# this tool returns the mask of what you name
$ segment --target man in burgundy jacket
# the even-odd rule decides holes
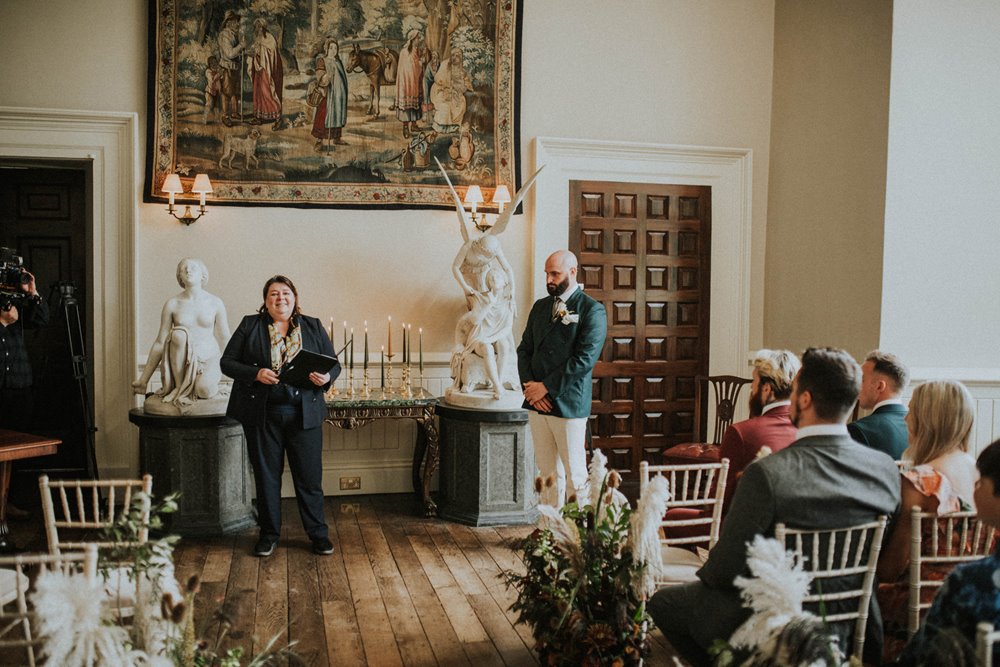
[[[720,447],[720,458],[729,458],[729,466],[723,511],[727,512],[739,478],[746,467],[754,461],[762,447],[768,447],[774,453],[788,446],[796,437],[796,430],[789,417],[789,400],[793,379],[801,366],[798,358],[791,351],[762,349],[756,355],[753,362],[752,384],[749,399],[750,419],[732,424],[726,431]]]

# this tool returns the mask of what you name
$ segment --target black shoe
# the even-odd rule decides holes
[[[330,540],[324,537],[325,538],[319,538],[312,540],[312,552],[318,555],[329,555],[334,553],[334,546]]]
[[[253,552],[254,555],[258,557],[266,557],[272,554],[277,544],[277,540],[266,538],[260,538],[255,545]]]

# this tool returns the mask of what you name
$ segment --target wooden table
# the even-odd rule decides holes
[[[16,547],[10,539],[6,518],[7,510],[7,499],[9,490],[13,461],[22,459],[55,454],[61,441],[57,439],[0,429],[0,553],[10,553],[15,551]]]
[[[412,476],[414,491],[418,493],[423,504],[424,514],[429,517],[437,516],[437,507],[431,497],[430,488],[431,479],[439,464],[440,456],[438,431],[434,418],[437,399],[417,389],[413,397],[409,398],[393,394],[383,399],[379,397],[379,391],[372,392],[371,398],[365,398],[356,392],[353,396],[340,395],[328,397],[326,403],[328,414],[325,421],[339,428],[348,429],[358,428],[379,419],[396,419],[405,418],[415,420],[419,426],[412,466]]]

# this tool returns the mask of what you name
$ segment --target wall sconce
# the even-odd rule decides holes
[[[485,213],[477,213],[477,208],[478,204],[484,202],[484,200],[480,186],[476,185],[472,185],[467,190],[464,201],[467,204],[471,205],[471,218],[473,223],[480,232],[484,232],[490,229],[494,223],[489,221]],[[498,215],[504,211],[504,204],[511,202],[510,194],[506,185],[497,185],[491,201],[498,205]]]
[[[191,205],[186,205],[183,215],[178,215],[174,203],[175,195],[184,193],[178,173],[173,173],[166,176],[161,190],[169,194],[169,202],[167,212],[185,225],[191,224],[207,213],[206,202],[206,194],[213,192],[213,187],[206,173],[197,174],[190,192],[199,194],[199,206],[197,215],[192,214]]]

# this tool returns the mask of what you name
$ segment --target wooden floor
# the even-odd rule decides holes
[[[220,608],[233,626],[222,638],[222,647],[240,646],[254,655],[275,635],[294,642],[294,650],[308,666],[393,665],[537,665],[529,629],[515,623],[509,607],[514,597],[498,576],[502,570],[522,566],[507,543],[529,533],[531,526],[476,528],[419,516],[416,500],[407,494],[326,499],[330,537],[337,550],[332,556],[313,556],[293,500],[283,501],[284,534],[272,556],[262,559],[251,556],[256,530],[230,538],[182,539],[175,553],[176,573],[182,584],[194,573],[203,581],[196,603],[196,625],[202,638],[214,641],[221,636],[213,619]],[[646,666],[675,665],[671,652],[657,630]],[[12,524],[14,536],[22,544],[44,548],[44,536],[31,524]]]

